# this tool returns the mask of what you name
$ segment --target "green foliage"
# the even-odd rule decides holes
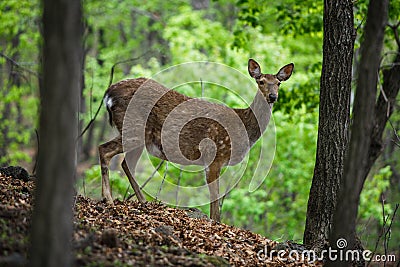
[[[193,61],[202,60],[208,60],[215,61],[215,58],[225,58],[227,55],[227,46],[231,41],[231,34],[225,29],[221,23],[205,19],[204,18],[204,12],[200,11],[191,11],[190,7],[184,6],[179,9],[180,13],[169,20],[163,34],[164,38],[169,42],[171,50],[171,54],[173,61],[172,63],[180,63],[189,58]],[[218,38],[213,38],[214,36],[218,36]]]
[[[319,80],[322,62],[323,1],[310,1],[279,0],[267,4],[253,0],[234,0],[210,1],[210,8],[202,10],[192,10],[191,1],[160,1],[83,0],[85,26],[84,46],[85,52],[84,80],[85,84],[80,119],[85,126],[93,116],[108,85],[111,67],[117,62],[138,57],[135,61],[116,65],[113,81],[140,76],[150,77],[162,70],[176,64],[201,60],[224,63],[247,76],[247,60],[251,57],[260,62],[263,72],[275,74],[283,65],[292,62],[296,65],[291,79],[281,85],[278,102],[274,106],[274,118],[276,126],[276,145],[275,158],[269,174],[257,191],[249,193],[248,183],[258,162],[258,152],[261,148],[261,143],[257,143],[251,151],[243,179],[225,198],[223,208],[223,220],[227,223],[250,229],[274,239],[302,239],[307,203],[315,159],[319,97]],[[36,138],[34,133],[38,120],[38,79],[25,70],[39,74],[40,22],[41,18],[40,3],[36,0],[0,0],[0,49],[2,53],[16,59],[22,67],[12,66],[0,56],[0,97],[0,133],[8,133],[0,138],[0,147],[6,147],[7,155],[0,158],[0,163],[20,165],[22,161],[31,161],[28,151],[36,149]],[[388,185],[391,176],[389,168],[379,169],[366,181],[360,204],[359,219],[362,225],[366,220],[381,221],[379,195],[386,191],[393,191]],[[224,87],[238,86],[237,78],[221,73],[212,73],[220,79],[222,85],[204,83],[205,97],[223,102],[232,107],[246,107],[243,99],[251,100],[255,93],[246,87],[238,88],[238,95],[228,92]],[[97,164],[86,170],[77,184],[78,192],[97,198],[101,196],[101,171]],[[111,171],[110,176],[114,197],[123,198],[130,183],[122,171]],[[355,24],[358,30],[357,43],[362,36],[368,0],[355,1]],[[203,172],[187,172],[182,177],[181,184],[191,186],[205,184]],[[165,76],[165,82],[174,84],[193,76],[206,79],[208,74],[194,69],[192,73]],[[191,96],[200,96],[202,86],[198,83],[179,86],[176,90]],[[145,187],[152,192],[157,192],[166,169],[164,164],[157,176]],[[395,24],[399,20],[400,6],[399,1],[390,1],[390,23]],[[170,163],[166,178],[167,182],[176,183],[181,171]],[[385,51],[391,51],[397,48],[392,30],[386,34]],[[154,167],[159,163],[159,159],[151,158],[153,169],[146,165],[139,174],[142,180],[150,176]],[[393,153],[395,159],[384,164],[399,167],[398,150]],[[11,83],[11,73],[19,75],[19,83]],[[95,129],[95,136],[101,135],[100,122]],[[111,139],[113,133],[107,130],[103,139]],[[105,112],[103,108],[98,119],[104,118]],[[394,114],[393,122],[400,121],[398,115]],[[391,193],[392,198],[398,199],[398,194]],[[208,212],[208,205],[200,208]],[[195,195],[193,201],[203,197]],[[390,62],[391,57],[385,57],[385,61]]]
[[[83,195],[87,197],[96,198],[98,199],[101,198],[101,170],[100,165],[94,165],[85,171],[83,176],[77,183],[77,187],[78,193]],[[123,200],[127,191],[130,186],[128,179],[125,176],[125,174],[122,174],[121,171],[110,171],[109,174],[110,183],[112,190],[113,197],[118,199]]]
[[[322,32],[323,22],[323,5],[322,1],[312,1],[308,0],[300,2],[296,1],[283,1],[277,4],[276,9],[278,10],[277,15],[277,19],[281,24],[280,29],[283,34],[289,34],[294,36],[298,35],[311,34],[311,35],[318,34]]]
[[[224,205],[224,214],[228,214],[227,223],[251,229],[260,233],[267,233],[271,239],[290,239],[301,240],[304,227],[304,221],[314,164],[317,131],[316,126],[317,117],[315,113],[305,113],[305,107],[302,112],[289,120],[289,116],[280,112],[274,112],[274,118],[276,125],[277,142],[275,158],[270,172],[259,189],[253,193],[249,193],[246,187],[234,189],[225,200]]]
[[[19,66],[15,64],[3,57],[0,57],[0,95],[2,99],[0,103],[0,144],[0,165],[16,165],[25,162],[29,163],[31,159],[26,150],[30,144],[34,144],[35,137],[34,130],[36,128],[38,107],[37,88],[37,82],[36,77],[31,74],[37,72],[37,68],[38,46],[40,41],[40,37],[37,20],[40,13],[38,5],[38,1],[14,0],[0,2],[0,15],[2,28],[0,26],[0,49],[3,54],[18,62]]]
[[[367,180],[360,196],[359,217],[360,219],[365,221],[369,219],[374,218],[382,223],[382,201],[381,197],[383,193],[387,191],[390,185],[390,178],[392,174],[390,167],[391,166],[387,166],[382,168],[374,175]],[[392,204],[388,203],[384,206],[387,213],[392,213],[391,205]]]
[[[379,237],[382,234],[381,229],[388,228],[391,223],[392,218],[393,222],[391,229],[392,234],[388,237],[392,241],[388,243],[392,245],[399,243],[400,237],[398,234],[399,225],[398,214],[393,219],[394,209],[395,203],[398,203],[395,196],[390,197],[390,191],[396,191],[396,189],[392,190],[390,180],[392,176],[391,166],[385,166],[378,170],[366,180],[363,190],[360,196],[360,202],[358,216],[357,230],[364,246],[370,248],[374,248]],[[379,253],[385,253],[385,246],[380,244],[377,249]],[[386,238],[383,234],[381,237],[381,243]],[[398,195],[398,191],[394,194]],[[376,232],[375,229],[379,229]]]

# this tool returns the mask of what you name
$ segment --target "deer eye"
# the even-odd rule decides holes
[[[264,81],[260,80],[262,81],[259,81],[260,86],[261,85],[264,85]]]

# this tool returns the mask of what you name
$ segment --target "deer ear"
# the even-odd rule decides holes
[[[249,59],[248,64],[248,71],[251,77],[255,78],[259,78],[261,75],[261,69],[259,65],[255,60],[251,59]]]
[[[280,81],[285,81],[289,79],[291,75],[294,68],[294,64],[292,63],[290,63],[281,68],[276,75],[277,79]]]

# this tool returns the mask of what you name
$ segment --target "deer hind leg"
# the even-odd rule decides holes
[[[125,157],[121,165],[124,171],[127,176],[132,187],[139,202],[141,203],[145,203],[146,201],[145,197],[143,195],[139,185],[136,180],[135,177],[135,169],[138,161],[142,153],[144,147],[140,147],[126,153]],[[131,167],[132,173],[131,173],[127,163],[127,159],[132,163]]]
[[[113,203],[109,179],[109,171],[108,166],[110,161],[114,156],[123,152],[122,140],[121,137],[117,137],[112,140],[103,144],[102,144],[98,147],[100,160],[102,179],[102,195],[109,203]]]
[[[207,177],[206,177],[210,195],[210,217],[214,220],[220,222],[220,217],[219,196],[219,181],[218,179],[220,175],[221,168],[220,164],[219,164],[215,162],[210,165],[206,174]]]

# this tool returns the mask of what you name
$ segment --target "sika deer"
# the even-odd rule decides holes
[[[258,140],[268,125],[272,106],[278,97],[278,91],[280,83],[287,80],[291,75],[294,67],[293,62],[281,68],[276,75],[262,74],[259,64],[252,59],[248,60],[248,72],[256,81],[258,85],[257,93],[250,107],[243,109],[232,109],[223,105],[213,103],[200,99],[192,98],[169,89],[153,80],[142,78],[124,80],[110,86],[106,92],[104,99],[109,115],[110,123],[115,125],[121,135],[112,140],[99,146],[99,150],[102,178],[102,194],[108,201],[112,202],[108,171],[108,166],[112,157],[123,152],[127,152],[122,163],[122,167],[128,178],[140,203],[146,201],[135,178],[134,170],[138,160],[144,148],[151,154],[161,159],[185,165],[200,165],[206,167],[206,178],[210,194],[210,217],[215,221],[220,221],[219,198],[219,185],[218,180],[222,166],[235,165],[241,161],[254,143]],[[126,156],[130,158],[132,173],[128,167]]]

